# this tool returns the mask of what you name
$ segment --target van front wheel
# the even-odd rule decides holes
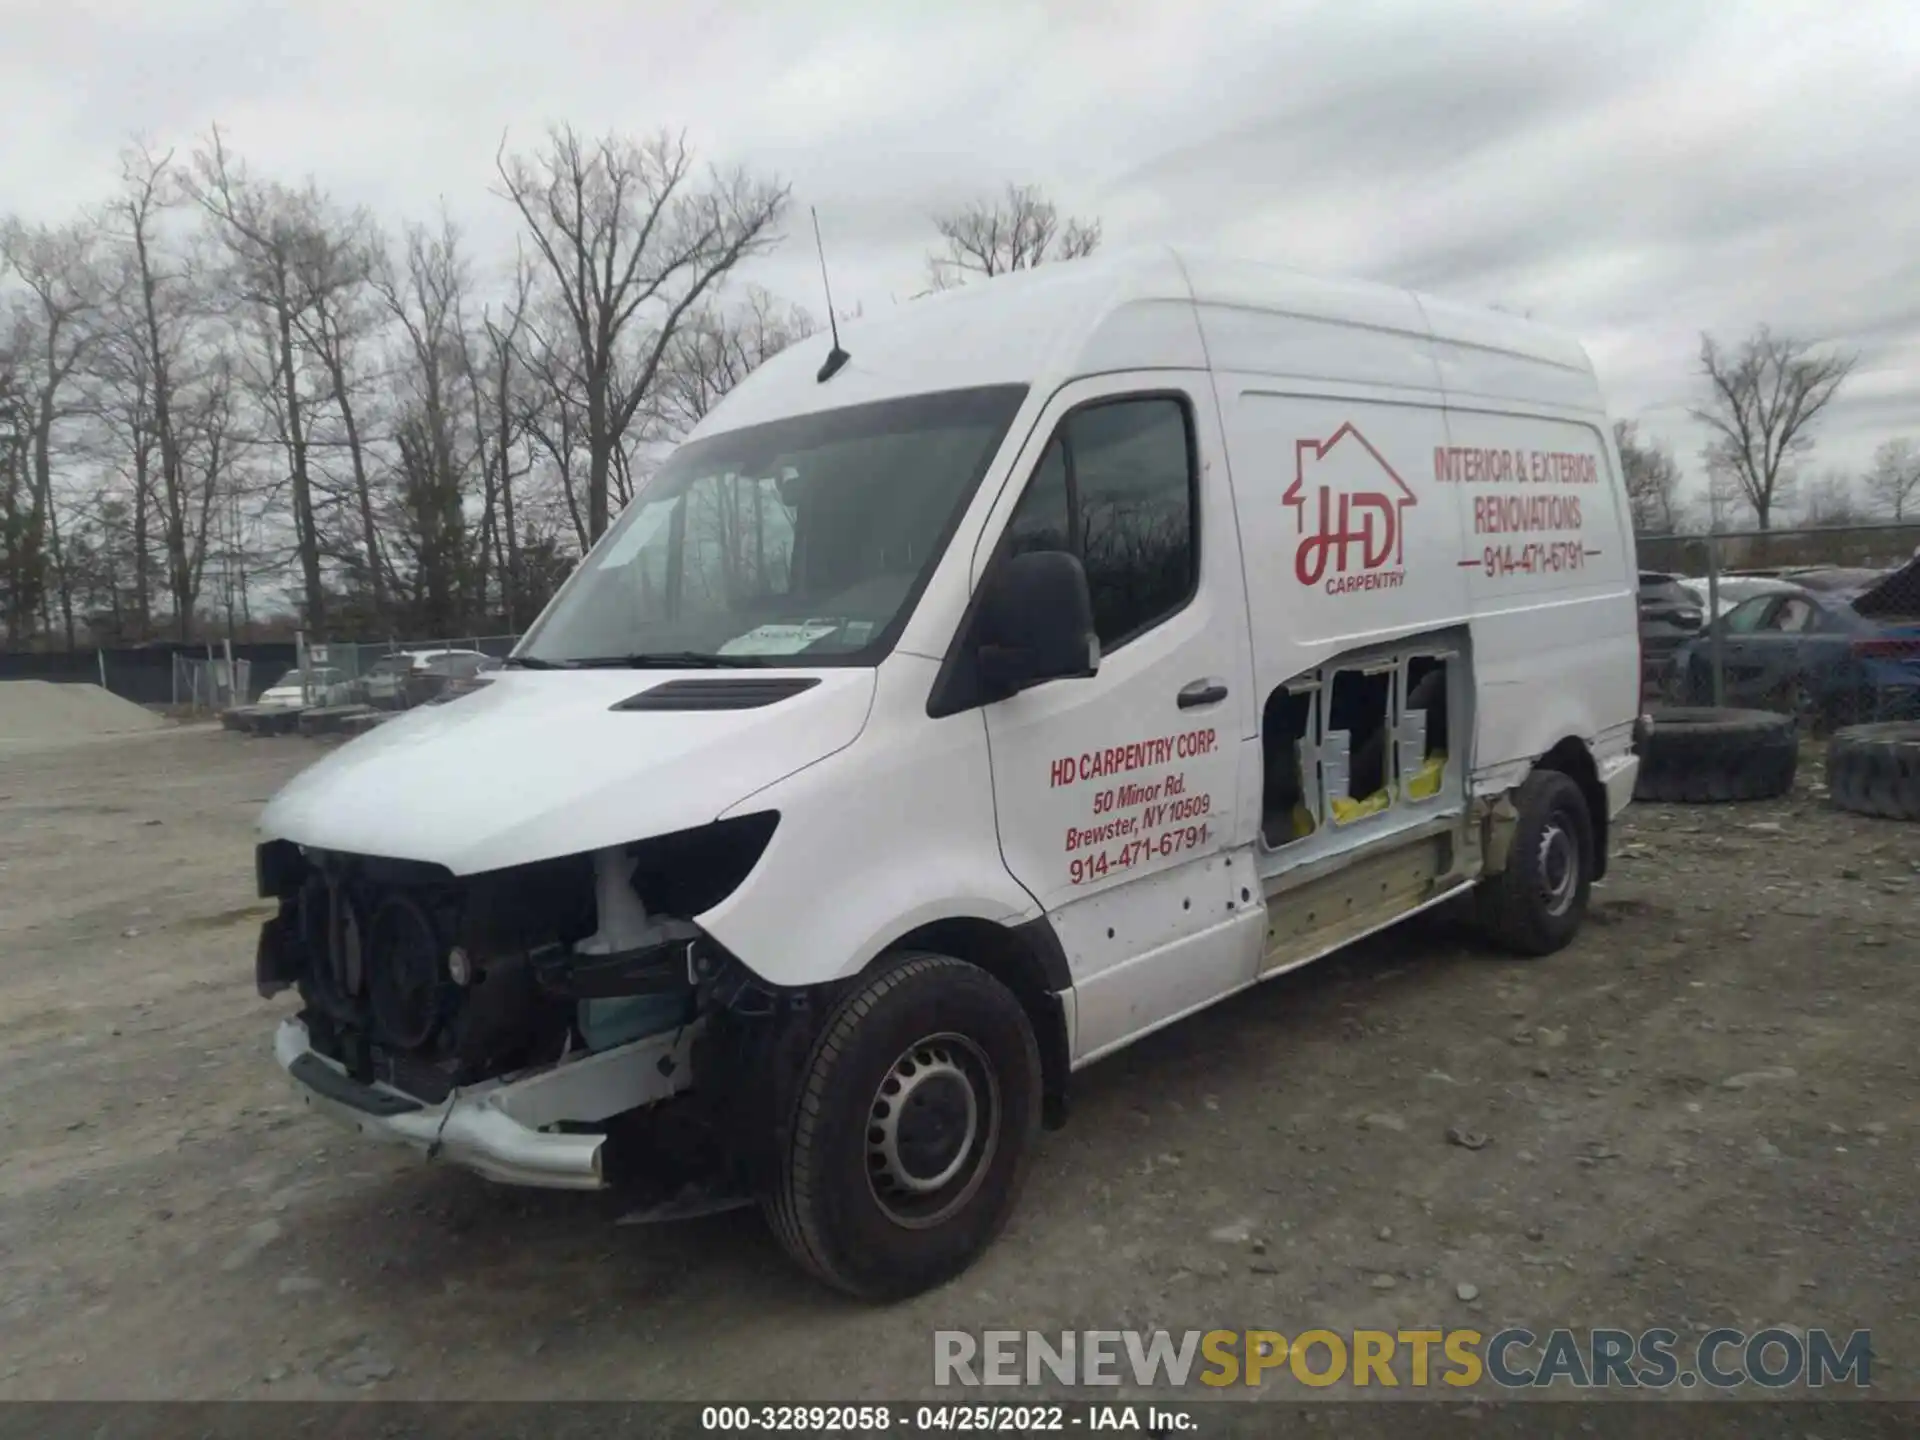
[[[1041,1071],[1037,1042],[1021,1004],[1007,988],[982,969],[950,957],[915,953],[898,958],[844,998],[829,1016],[808,1063],[782,1150],[778,1180],[762,1204],[782,1245],[811,1272],[842,1290],[871,1299],[902,1299],[937,1285],[964,1271],[1001,1231],[1016,1201],[1041,1121]]]
[[[1595,842],[1589,809],[1580,786],[1570,777],[1556,770],[1536,770],[1513,795],[1518,817],[1505,870],[1482,881],[1475,895],[1480,922],[1489,937],[1502,948],[1524,955],[1543,956],[1563,948],[1577,932],[1587,907],[1593,867]]]

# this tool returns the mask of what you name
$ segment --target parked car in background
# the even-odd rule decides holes
[[[480,689],[491,683],[495,673],[505,667],[503,658],[490,656],[482,659],[474,668],[472,675],[454,675],[427,704],[439,704]]]
[[[1884,585],[1854,595],[1790,585],[1785,591],[1758,594],[1742,601],[1717,619],[1725,704],[1788,711],[1809,725],[1831,728],[1864,720],[1900,718],[1920,708],[1920,614],[1900,615],[1894,607],[1877,607],[1871,601]],[[1712,703],[1711,629],[1683,644],[1675,662],[1681,699],[1690,704]]]
[[[1887,577],[1888,571],[1857,567],[1822,566],[1791,569],[1782,572],[1780,579],[1808,590],[1825,594],[1856,595],[1865,591]]]
[[[478,650],[449,650],[419,652],[412,656],[414,663],[403,679],[403,702],[409,707],[428,703],[442,695],[452,682],[472,680],[492,658]]]
[[[404,690],[405,678],[415,664],[415,657],[411,653],[401,652],[379,658],[371,665],[358,683],[359,698],[366,703],[382,709],[398,709],[404,704]]]
[[[1663,693],[1669,686],[1673,661],[1681,646],[1699,632],[1705,621],[1704,601],[1697,600],[1676,576],[1664,572],[1640,571],[1638,577],[1638,622],[1642,669],[1642,689],[1645,694]]]
[[[1725,575],[1717,581],[1717,606],[1713,607],[1716,615],[1724,615],[1741,602],[1760,595],[1788,593],[1798,588],[1791,582],[1770,577],[1746,575]],[[1694,597],[1703,614],[1709,609],[1709,581],[1704,577],[1682,577],[1677,582]]]
[[[325,667],[314,667],[304,672],[295,666],[261,694],[257,703],[261,705],[300,708],[345,704],[351,701],[353,686],[345,673],[337,669]]]

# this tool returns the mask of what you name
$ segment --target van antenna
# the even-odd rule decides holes
[[[816,377],[818,382],[823,383],[832,378],[852,357],[840,346],[837,328],[837,317],[834,310],[816,207],[809,206],[815,234],[830,327],[832,346]]]

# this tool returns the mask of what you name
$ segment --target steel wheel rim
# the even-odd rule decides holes
[[[1547,914],[1554,918],[1563,917],[1570,909],[1578,890],[1580,875],[1579,849],[1563,815],[1557,812],[1546,821],[1537,850],[1539,889]]]
[[[864,1161],[869,1190],[880,1211],[893,1223],[907,1229],[926,1229],[951,1217],[976,1195],[999,1146],[1001,1111],[999,1086],[993,1067],[980,1047],[967,1036],[949,1032],[929,1036],[906,1048],[887,1069],[867,1109]]]

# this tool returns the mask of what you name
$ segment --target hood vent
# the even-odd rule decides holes
[[[760,708],[780,702],[819,684],[819,677],[727,677],[669,680],[611,706],[614,711],[727,711]]]

